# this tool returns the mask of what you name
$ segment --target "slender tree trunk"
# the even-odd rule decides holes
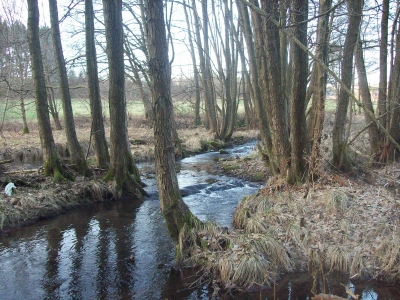
[[[322,135],[325,112],[326,86],[327,80],[327,73],[319,62],[314,62],[312,81],[311,83],[313,87],[311,110],[308,121],[308,135],[310,143],[310,156],[309,169],[310,179],[314,179],[314,177],[317,173],[318,161],[320,153],[320,147]],[[316,55],[318,59],[326,65],[328,65],[329,26],[330,13],[326,13],[330,10],[332,4],[332,0],[320,0],[319,11],[320,16],[318,20],[317,31],[317,42]]]
[[[153,84],[152,91],[153,104],[155,115],[154,133],[155,141],[155,159],[157,178],[161,209],[163,215],[165,219],[171,237],[177,246],[179,242],[179,234],[181,230],[187,223],[191,227],[195,218],[185,203],[184,203],[180,194],[175,167],[175,163],[173,137],[174,118],[172,102],[170,92],[171,74],[170,65],[168,59],[168,50],[163,13],[163,4],[162,0],[146,0],[146,12],[148,23],[149,69],[151,80]]]
[[[189,52],[191,56],[193,68],[193,72],[195,88],[195,114],[194,125],[201,125],[200,110],[200,104],[201,100],[200,93],[200,81],[198,69],[196,59],[195,50],[193,42],[192,31],[190,24],[189,17],[187,9],[187,6],[185,1],[183,1],[183,5],[185,16],[188,33],[189,48]]]
[[[25,105],[24,98],[21,94],[20,99],[20,104],[22,117],[23,123],[23,129],[22,133],[25,134],[29,133],[29,127],[27,121]]]
[[[395,56],[394,59],[393,64],[391,67],[391,72],[389,86],[390,119],[389,128],[389,132],[395,141],[399,143],[400,141],[400,76],[400,22],[398,22],[398,26],[396,36]],[[383,153],[387,156],[382,158],[383,161],[396,159],[398,157],[396,149],[394,144],[389,140],[386,141],[385,153]]]
[[[365,106],[369,111],[374,112],[374,110],[371,98],[367,77],[363,54],[362,43],[359,36],[359,42],[358,42],[355,54],[356,66],[358,75],[359,89],[360,96],[362,101]],[[380,145],[379,140],[379,130],[377,126],[373,121],[371,116],[365,112],[365,118],[366,124],[372,123],[368,129],[370,144],[370,155],[378,154]]]
[[[378,102],[378,116],[386,114],[387,110],[387,78],[388,72],[387,68],[388,58],[387,59],[388,53],[388,30],[389,8],[389,0],[383,0],[382,14],[381,19],[381,26],[380,49],[379,72],[379,79]],[[388,128],[388,117],[384,116],[381,121],[383,127]]]
[[[206,60],[203,48],[203,45],[200,30],[200,22],[195,0],[192,0],[192,6],[194,15],[194,19],[196,39],[196,43],[198,51],[200,65],[201,79],[202,86],[205,103],[206,117],[204,123],[205,127],[210,130],[210,126],[209,109],[208,111],[209,106],[209,102],[208,98],[212,96],[212,94],[207,83],[206,68],[206,64],[205,60]]]
[[[144,88],[139,72],[140,67],[138,63],[136,61],[135,55],[132,50],[128,41],[125,40],[124,47],[125,45],[125,54],[127,55],[129,64],[131,69],[133,73],[133,76],[129,75],[127,75],[137,86],[139,90],[139,91],[145,111],[145,115],[146,121],[151,125],[149,126],[153,126],[153,124],[154,118],[152,108],[151,101],[148,96],[144,89]]]
[[[51,87],[49,87],[45,90],[47,90],[48,103],[49,107],[49,112],[51,115],[53,119],[54,125],[56,130],[61,130],[63,129],[61,124],[59,116],[56,105],[55,104],[56,99],[55,101],[54,89]]]
[[[88,167],[81,147],[78,141],[76,133],[71,100],[69,89],[68,79],[62,47],[58,19],[57,0],[49,0],[49,6],[53,43],[60,86],[61,100],[63,108],[64,125],[70,157],[73,164],[73,168],[77,170],[79,174],[86,176],[91,176],[91,172]]]
[[[236,0],[239,12],[239,15],[242,21],[243,30],[249,58],[249,69],[251,76],[251,87],[253,92],[255,109],[258,117],[259,126],[262,145],[266,152],[264,155],[267,160],[269,160],[269,156],[272,151],[272,145],[271,136],[266,113],[266,108],[262,98],[261,90],[261,86],[264,86],[265,82],[263,78],[265,76],[265,72],[259,73],[264,65],[263,61],[264,57],[263,53],[261,31],[261,20],[260,15],[252,10],[252,20],[254,31],[252,31],[248,9],[240,0]],[[258,4],[256,1],[250,1],[254,4]],[[254,33],[254,39],[252,38]]]
[[[47,95],[44,75],[41,50],[39,36],[39,13],[37,0],[28,0],[28,40],[29,46],[35,91],[35,99],[40,139],[43,151],[44,165],[44,171],[47,176],[53,176],[55,181],[62,181],[66,179],[73,179],[72,174],[62,167],[56,151],[50,123],[47,99]]]
[[[200,1],[202,5],[203,29],[203,42],[204,46],[202,50],[198,49],[205,52],[203,57],[204,61],[204,70],[202,70],[203,85],[205,89],[206,93],[205,102],[206,113],[208,118],[210,128],[209,132],[215,134],[216,138],[218,138],[218,128],[216,114],[215,109],[215,95],[213,86],[213,82],[211,65],[211,61],[209,47],[209,29],[208,10],[207,6],[208,4],[207,0]]]
[[[347,0],[349,16],[348,29],[346,35],[343,53],[341,79],[342,81],[348,89],[350,89],[353,76],[353,63],[354,49],[355,49],[358,37],[362,13],[362,0]],[[347,151],[345,135],[345,126],[349,101],[349,94],[341,87],[339,91],[339,95],[333,131],[333,162],[334,166],[341,170],[345,171],[350,169],[352,164],[348,156]]]
[[[86,56],[87,70],[89,94],[91,113],[92,120],[91,131],[91,136],[93,137],[95,157],[96,157],[97,166],[105,169],[109,167],[110,158],[105,133],[103,118],[103,114],[99,82],[98,74],[97,59],[94,36],[94,17],[93,4],[92,0],[85,0],[85,23],[86,45]]]
[[[288,181],[294,183],[300,182],[304,178],[305,164],[304,154],[306,147],[306,139],[307,135],[305,109],[306,111],[306,100],[308,69],[308,54],[302,50],[302,49],[292,41],[291,46],[291,55],[292,69],[290,111],[290,134],[291,158],[290,171]],[[308,8],[308,0],[292,1],[291,12],[291,24],[293,24],[293,36],[297,38],[303,45],[307,47],[307,28]]]
[[[267,88],[262,91],[264,98],[269,102],[264,106],[269,108],[266,111],[271,132],[273,151],[270,159],[277,168],[273,173],[286,176],[289,167],[290,155],[289,133],[285,122],[287,119],[284,102],[286,101],[282,90],[281,77],[280,43],[279,28],[267,18],[263,18],[263,23],[264,50],[266,62],[266,74]],[[262,9],[273,18],[279,17],[279,8],[277,0],[261,0]]]
[[[23,124],[23,134],[25,134],[29,133],[29,129],[27,121],[25,105],[24,99],[24,95],[21,94],[20,97],[20,105],[22,118]],[[20,67],[20,77],[21,83],[20,81],[21,90],[25,85],[25,80],[24,71],[22,67]]]
[[[225,67],[226,71],[223,78],[225,89],[225,99],[226,107],[225,114],[223,118],[224,121],[221,129],[220,138],[228,142],[232,136],[234,127],[234,122],[236,114],[236,99],[232,92],[233,92],[233,84],[236,85],[237,83],[232,81],[233,74],[235,71],[233,67],[232,57],[230,44],[231,36],[231,32],[230,27],[234,25],[230,21],[230,11],[228,5],[228,1],[224,0],[224,28],[225,30],[224,41],[225,46],[224,49]]]
[[[134,162],[132,154],[130,150],[128,137],[126,113],[125,84],[124,65],[122,15],[122,0],[117,0],[113,1],[103,0],[103,7],[105,23],[107,47],[107,53],[109,68],[109,88],[110,122],[110,165],[105,181],[113,181],[115,185],[115,194],[118,199],[124,196],[133,196],[140,199],[145,192],[141,186],[141,182],[139,172]]]
[[[280,61],[281,69],[281,80],[283,96],[284,102],[283,100],[284,109],[285,113],[283,114],[288,118],[284,122],[287,128],[284,130],[288,130],[290,125],[289,112],[290,86],[291,88],[288,60],[288,40],[287,36],[284,32],[280,31],[279,33],[280,41],[280,55],[281,63]],[[286,22],[287,16],[287,11],[289,2],[285,1],[279,1],[279,19],[280,25],[283,29],[287,26]],[[297,1],[290,1],[295,3]]]

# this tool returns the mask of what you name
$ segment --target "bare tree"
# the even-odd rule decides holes
[[[174,148],[173,137],[174,117],[172,102],[170,93],[171,75],[171,71],[168,56],[168,50],[163,13],[163,4],[162,0],[146,0],[146,14],[148,21],[147,27],[148,31],[149,65],[150,78],[153,84],[152,91],[153,106],[155,114],[154,132],[155,142],[155,151],[157,180],[162,214],[166,221],[170,235],[176,245],[179,243],[179,234],[182,228],[186,225],[193,226],[193,223],[196,219],[192,214],[180,195],[175,167]],[[179,255],[178,250],[176,255]]]
[[[94,145],[94,150],[98,167],[107,168],[110,160],[107,141],[106,140],[103,119],[103,115],[98,73],[97,59],[94,34],[94,17],[93,4],[92,0],[85,0],[85,25],[86,47],[86,54],[87,70],[89,94],[92,121],[91,130],[91,137],[93,137]]]
[[[292,42],[290,47],[291,63],[291,72],[292,76],[291,80],[290,99],[290,135],[291,157],[290,169],[288,181],[295,183],[301,181],[305,171],[306,164],[304,155],[306,148],[306,138],[307,134],[305,113],[306,109],[306,96],[308,72],[308,54],[301,49],[298,45]],[[308,4],[308,0],[291,1],[291,24],[295,24],[292,28],[293,34],[304,46],[307,46],[307,34]]]
[[[361,37],[359,37],[355,53],[355,57],[356,67],[358,75],[359,91],[361,99],[365,106],[369,111],[374,112],[374,109],[369,88],[366,69],[364,59]],[[368,128],[369,137],[370,145],[370,155],[378,154],[380,146],[380,135],[378,126],[373,121],[371,116],[365,112],[365,118],[366,124],[370,124]]]
[[[199,125],[201,124],[200,113],[200,104],[201,100],[200,91],[200,79],[196,60],[195,49],[193,41],[192,30],[188,10],[185,0],[183,2],[183,7],[185,16],[188,35],[188,39],[189,45],[188,49],[192,60],[193,70],[193,78],[195,86],[195,114],[194,125]]]
[[[35,91],[35,97],[39,131],[40,138],[43,151],[44,161],[44,171],[47,176],[52,175],[55,181],[61,181],[67,179],[73,179],[72,174],[62,166],[56,151],[50,123],[47,99],[47,95],[44,75],[41,50],[39,36],[39,13],[37,0],[28,0],[28,38]]]
[[[124,58],[123,47],[122,8],[122,0],[113,1],[103,0],[103,4],[106,34],[108,63],[109,67],[109,80],[110,130],[110,165],[105,181],[114,181],[116,190],[116,197],[129,196],[133,196],[140,198],[145,192],[142,187],[139,172],[134,162],[132,154],[130,150],[127,128],[125,91]]]
[[[349,16],[348,27],[343,52],[343,57],[341,65],[342,70],[341,73],[342,81],[348,89],[350,89],[353,77],[353,56],[358,38],[362,13],[362,0],[348,0],[347,4]],[[335,115],[335,120],[334,124],[332,142],[333,140],[333,164],[339,169],[348,170],[351,168],[352,164],[348,156],[345,135],[345,126],[349,101],[349,93],[341,86],[339,93],[337,108]]]
[[[49,5],[51,25],[53,44],[56,60],[58,75],[60,88],[61,100],[63,108],[64,125],[70,157],[73,164],[73,168],[77,170],[79,174],[86,176],[91,176],[91,173],[88,167],[81,147],[77,138],[74,119],[69,88],[67,72],[62,47],[58,16],[57,0],[49,0]]]
[[[385,115],[387,112],[387,77],[388,73],[387,69],[388,59],[388,24],[389,18],[390,0],[383,0],[383,5],[382,9],[380,35],[381,33],[380,44],[379,74],[379,81],[378,104],[378,115]],[[387,129],[388,121],[388,116],[384,116],[381,120],[383,126]]]

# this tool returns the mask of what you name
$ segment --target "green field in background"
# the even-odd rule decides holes
[[[7,109],[4,115],[5,101],[0,102],[1,119],[4,116],[5,121],[21,120],[21,114],[19,102],[15,100],[10,100],[7,105]],[[72,101],[74,116],[90,116],[90,107],[88,99],[73,99]],[[127,111],[129,116],[137,116],[144,117],[144,107],[142,101],[138,100],[134,101],[131,100],[127,102]],[[184,115],[193,113],[193,104],[187,101],[174,102],[174,107],[177,115]],[[36,121],[36,108],[33,99],[26,99],[25,102],[26,113],[28,121]],[[326,104],[326,111],[334,111],[336,107],[336,99],[327,99]],[[107,117],[109,114],[108,105],[108,101],[103,101],[103,112]],[[60,99],[57,103],[60,118],[62,118],[63,114],[62,108]],[[244,113],[244,106],[243,101],[240,101],[238,109],[238,113]],[[219,105],[222,104],[218,100]]]

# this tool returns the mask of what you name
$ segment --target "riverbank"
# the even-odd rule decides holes
[[[312,275],[324,279],[327,274],[336,271],[348,273],[352,280],[363,280],[371,278],[382,280],[398,281],[400,277],[400,234],[399,229],[400,202],[398,190],[400,164],[393,164],[379,168],[362,168],[351,174],[339,174],[332,172],[328,163],[322,163],[320,177],[313,182],[300,186],[288,186],[283,179],[268,177],[268,173],[258,154],[254,153],[247,157],[234,157],[217,160],[223,173],[253,181],[267,182],[266,186],[257,193],[244,199],[237,209],[233,221],[234,228],[221,228],[214,224],[208,223],[196,229],[182,232],[181,245],[184,266],[204,267],[203,279],[213,283],[215,292],[221,288],[246,290],[271,285],[285,273],[309,271]],[[8,159],[14,161],[3,165],[3,184],[11,180],[17,187],[11,196],[0,194],[0,218],[3,234],[7,234],[7,229],[33,223],[42,218],[46,218],[80,206],[113,198],[113,189],[102,181],[105,171],[93,168],[95,176],[91,178],[76,177],[76,181],[57,185],[41,174],[37,132],[33,131],[28,135],[18,135],[14,129],[3,132],[5,139],[1,140],[3,160]],[[197,153],[211,150],[215,151],[226,145],[215,143],[203,128],[186,127],[177,129],[186,154]],[[136,162],[151,161],[154,147],[151,129],[142,124],[132,124],[129,129],[131,148]],[[88,122],[81,121],[78,125],[78,134],[88,156],[88,161],[93,163],[93,153],[85,136],[89,136]],[[258,136],[256,131],[239,131],[234,134],[235,143],[243,143]],[[63,132],[54,132],[60,155],[67,162]]]
[[[3,132],[3,138],[0,142],[1,146],[2,173],[0,180],[3,191],[0,195],[0,232],[5,232],[9,229],[25,225],[32,224],[41,219],[51,217],[72,209],[98,201],[113,200],[114,194],[113,187],[102,180],[106,171],[94,167],[94,155],[92,147],[87,138],[90,134],[90,119],[84,119],[77,121],[77,133],[84,151],[88,156],[88,162],[94,175],[88,179],[74,173],[76,181],[63,183],[54,183],[50,177],[46,177],[42,172],[42,155],[39,143],[38,131],[35,124],[31,124],[31,133],[22,135],[18,133],[12,123],[5,126]],[[177,130],[182,143],[184,156],[209,151],[215,151],[231,145],[213,139],[204,128],[193,127],[184,120],[180,120],[182,127]],[[128,130],[131,150],[136,163],[154,160],[154,142],[152,129],[139,120],[135,123],[131,123]],[[54,137],[57,147],[59,156],[68,164],[68,152],[63,131],[54,131]],[[249,140],[257,138],[257,131],[238,131],[234,134],[232,143],[244,143]],[[4,188],[11,181],[16,187],[10,196],[5,195]]]
[[[254,195],[247,197],[238,205],[233,218],[233,229],[226,230],[214,224],[205,224],[194,231],[184,232],[181,242],[191,247],[182,254],[186,257],[185,264],[205,267],[203,280],[210,280],[217,290],[221,288],[246,290],[263,286],[272,286],[284,274],[294,272],[310,272],[312,276],[325,283],[326,276],[333,272],[343,272],[353,281],[374,279],[398,283],[400,279],[400,215],[399,178],[400,164],[395,163],[381,168],[361,169],[351,174],[336,174],[323,165],[324,171],[316,181],[299,186],[288,186],[284,180],[277,178],[269,178],[265,187]],[[265,175],[261,160],[256,153],[249,158],[231,159],[219,162],[222,169],[229,173],[246,178],[250,178],[259,172]]]

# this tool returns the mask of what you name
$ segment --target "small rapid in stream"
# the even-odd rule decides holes
[[[105,202],[82,207],[50,219],[42,220],[35,224],[14,230],[0,236],[0,299],[211,299],[212,291],[206,284],[188,287],[196,278],[196,273],[192,271],[177,272],[173,270],[174,248],[161,215],[153,165],[146,163],[138,164],[150,197],[141,202],[133,201]],[[255,193],[262,185],[219,174],[215,160],[224,157],[244,156],[250,154],[256,143],[251,142],[228,150],[228,154],[206,153],[183,159],[177,165],[179,183],[184,200],[199,219],[215,221],[222,226],[230,227],[235,208],[244,196]],[[275,299],[311,299],[314,279],[308,274],[292,274],[282,278],[278,283],[275,293]],[[369,283],[352,284],[352,290],[361,295],[363,299],[400,299],[400,287]],[[267,289],[260,292],[222,295],[220,299],[274,299],[273,290]],[[345,289],[339,283],[348,283],[348,279],[342,277],[338,281],[328,280],[329,292],[337,294]]]

